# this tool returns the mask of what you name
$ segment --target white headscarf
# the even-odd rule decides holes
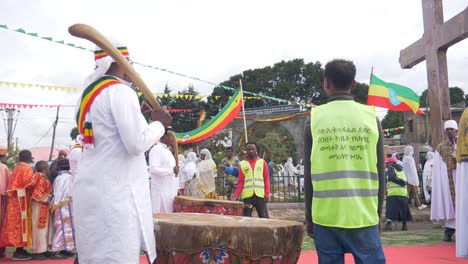
[[[427,152],[426,157],[427,155],[427,160],[424,166],[423,173],[423,190],[426,201],[430,202],[431,198],[431,194],[430,196],[428,189],[429,186],[432,190],[432,173],[433,167],[435,160],[435,153],[433,152]]]
[[[192,152],[190,152],[186,157],[184,166],[182,168],[179,173],[179,186],[181,186],[187,181],[191,180],[193,177],[197,172],[196,164],[197,160],[197,158],[196,153]]]
[[[86,79],[84,83],[84,88],[88,87],[89,85],[105,75],[105,74],[109,69],[112,63],[115,62],[108,54],[107,56],[100,58],[95,61],[95,69]],[[118,48],[123,47],[127,47],[123,43],[117,40],[110,40],[114,47]],[[97,52],[102,51],[101,47],[96,46],[95,51]],[[127,55],[126,58],[130,58]]]
[[[396,152],[392,154],[392,157],[396,159],[397,160],[396,163],[397,164],[401,166],[403,166],[403,164],[397,157],[398,153]]]
[[[405,153],[403,159],[403,170],[407,178],[408,183],[414,186],[419,186],[419,179],[415,163],[413,156],[414,151],[412,146],[406,146],[404,152]]]
[[[213,159],[212,158],[212,156],[209,150],[207,149],[202,149],[200,152],[200,154],[204,154],[205,156],[205,160]]]
[[[179,154],[178,156],[179,166],[180,168],[184,166],[185,162],[185,158],[183,154]]]
[[[284,170],[285,176],[294,176],[294,175],[297,171],[293,163],[292,164],[293,159],[290,157],[289,157],[284,165]]]

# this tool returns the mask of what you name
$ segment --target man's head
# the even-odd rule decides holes
[[[234,152],[233,148],[231,147],[226,147],[225,150],[226,155],[229,159],[230,158],[233,156]]]
[[[324,76],[324,88],[325,92],[328,97],[335,94],[340,93],[350,93],[350,90],[354,87],[355,83],[356,68],[352,61],[349,61],[341,59],[336,59],[329,62],[325,65]]]
[[[444,124],[444,129],[445,133],[449,139],[449,140],[454,141],[457,135],[458,127],[457,122],[454,120],[447,120]]]
[[[19,156],[19,160],[20,162],[31,163],[33,161],[32,154],[29,150],[22,150],[21,152],[20,150]]]
[[[160,142],[167,145],[172,145],[172,138],[167,132],[166,130],[166,132],[163,136],[162,138],[161,136]]]
[[[58,154],[58,160],[64,159],[66,158],[68,154],[67,151],[64,150],[60,150]]]
[[[246,143],[246,147],[247,157],[250,159],[254,159],[257,155],[257,144],[254,142],[248,142]]]
[[[57,162],[57,171],[59,172],[63,171],[67,171],[71,169],[70,168],[69,160],[65,158],[66,159],[62,159],[58,161]]]
[[[385,161],[386,167],[392,166],[391,165],[396,163],[397,161],[397,159],[393,157],[389,157],[391,158],[387,158]]]
[[[36,171],[41,173],[45,175],[46,177],[49,173],[49,166],[47,162],[42,160],[35,164],[35,167]]]

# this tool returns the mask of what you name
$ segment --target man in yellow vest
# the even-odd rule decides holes
[[[269,201],[270,191],[269,171],[267,163],[262,159],[257,156],[257,145],[253,142],[247,142],[246,147],[247,156],[239,165],[239,173],[238,184],[235,193],[232,195],[231,200],[236,200],[240,195],[245,205],[243,215],[251,217],[252,215],[253,208],[255,208],[259,217],[262,218],[268,218],[267,202]]]
[[[344,253],[352,253],[356,263],[386,263],[382,248],[379,231],[380,227],[379,220],[385,192],[385,171],[382,129],[376,115],[374,107],[356,103],[350,93],[355,84],[356,69],[353,62],[339,59],[326,64],[324,72],[324,90],[328,98],[328,103],[312,108],[310,126],[305,129],[304,140],[305,159],[304,180],[307,227],[308,235],[314,238],[320,264],[331,264],[344,263]]]
[[[402,221],[402,226],[401,230],[406,231],[408,230],[406,222],[412,220],[411,212],[409,208],[408,199],[407,178],[403,170],[403,167],[397,163],[397,158],[392,157],[385,160],[387,168],[387,179],[388,183],[387,186],[388,190],[386,202],[386,214],[387,222],[384,231],[392,231],[392,221]]]

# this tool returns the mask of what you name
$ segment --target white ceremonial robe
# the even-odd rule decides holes
[[[136,93],[129,86],[118,84],[107,88],[98,95],[91,107],[89,112],[93,128],[94,140],[94,148],[84,148],[79,165],[79,173],[74,180],[73,191],[73,202],[75,218],[76,241],[80,264],[130,264],[139,263],[140,248],[148,252],[151,263],[156,259],[154,230],[147,168],[144,153],[162,137],[165,129],[160,122],[153,122],[149,126],[140,111],[140,107]]]
[[[167,145],[160,142],[152,148],[149,154],[149,171],[151,178],[151,190],[152,210],[153,214],[158,213],[173,213],[173,202],[177,194],[179,184],[179,180],[175,177],[174,170],[176,163],[174,158]]]
[[[426,202],[430,202],[431,200],[431,194],[430,196],[427,186],[428,188],[428,183],[430,180],[431,184],[431,189],[432,187],[432,177],[434,161],[433,159],[426,161],[423,171],[423,189],[424,195]],[[432,188],[431,191],[432,193]]]
[[[449,183],[447,171],[447,167],[440,154],[437,151],[435,154],[433,170],[432,175],[432,188],[431,215],[430,220],[445,220],[445,226],[451,228],[455,228],[455,211],[451,196]]]
[[[461,257],[468,258],[468,197],[468,162],[457,163],[456,186],[455,184],[456,192],[456,219],[460,219],[456,223],[456,256]]]

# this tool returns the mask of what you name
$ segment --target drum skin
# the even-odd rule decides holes
[[[227,216],[211,214],[185,213],[174,213],[172,214],[154,214],[157,254],[156,264],[169,263],[185,264],[192,263],[234,263],[243,264],[260,263],[264,264],[271,263],[296,263],[300,255],[304,232],[303,223],[283,220],[232,216]]]
[[[217,214],[222,215],[232,215],[243,216],[243,211],[244,205],[242,202],[225,200],[210,199],[185,196],[176,196],[173,203],[174,212],[193,213]]]

